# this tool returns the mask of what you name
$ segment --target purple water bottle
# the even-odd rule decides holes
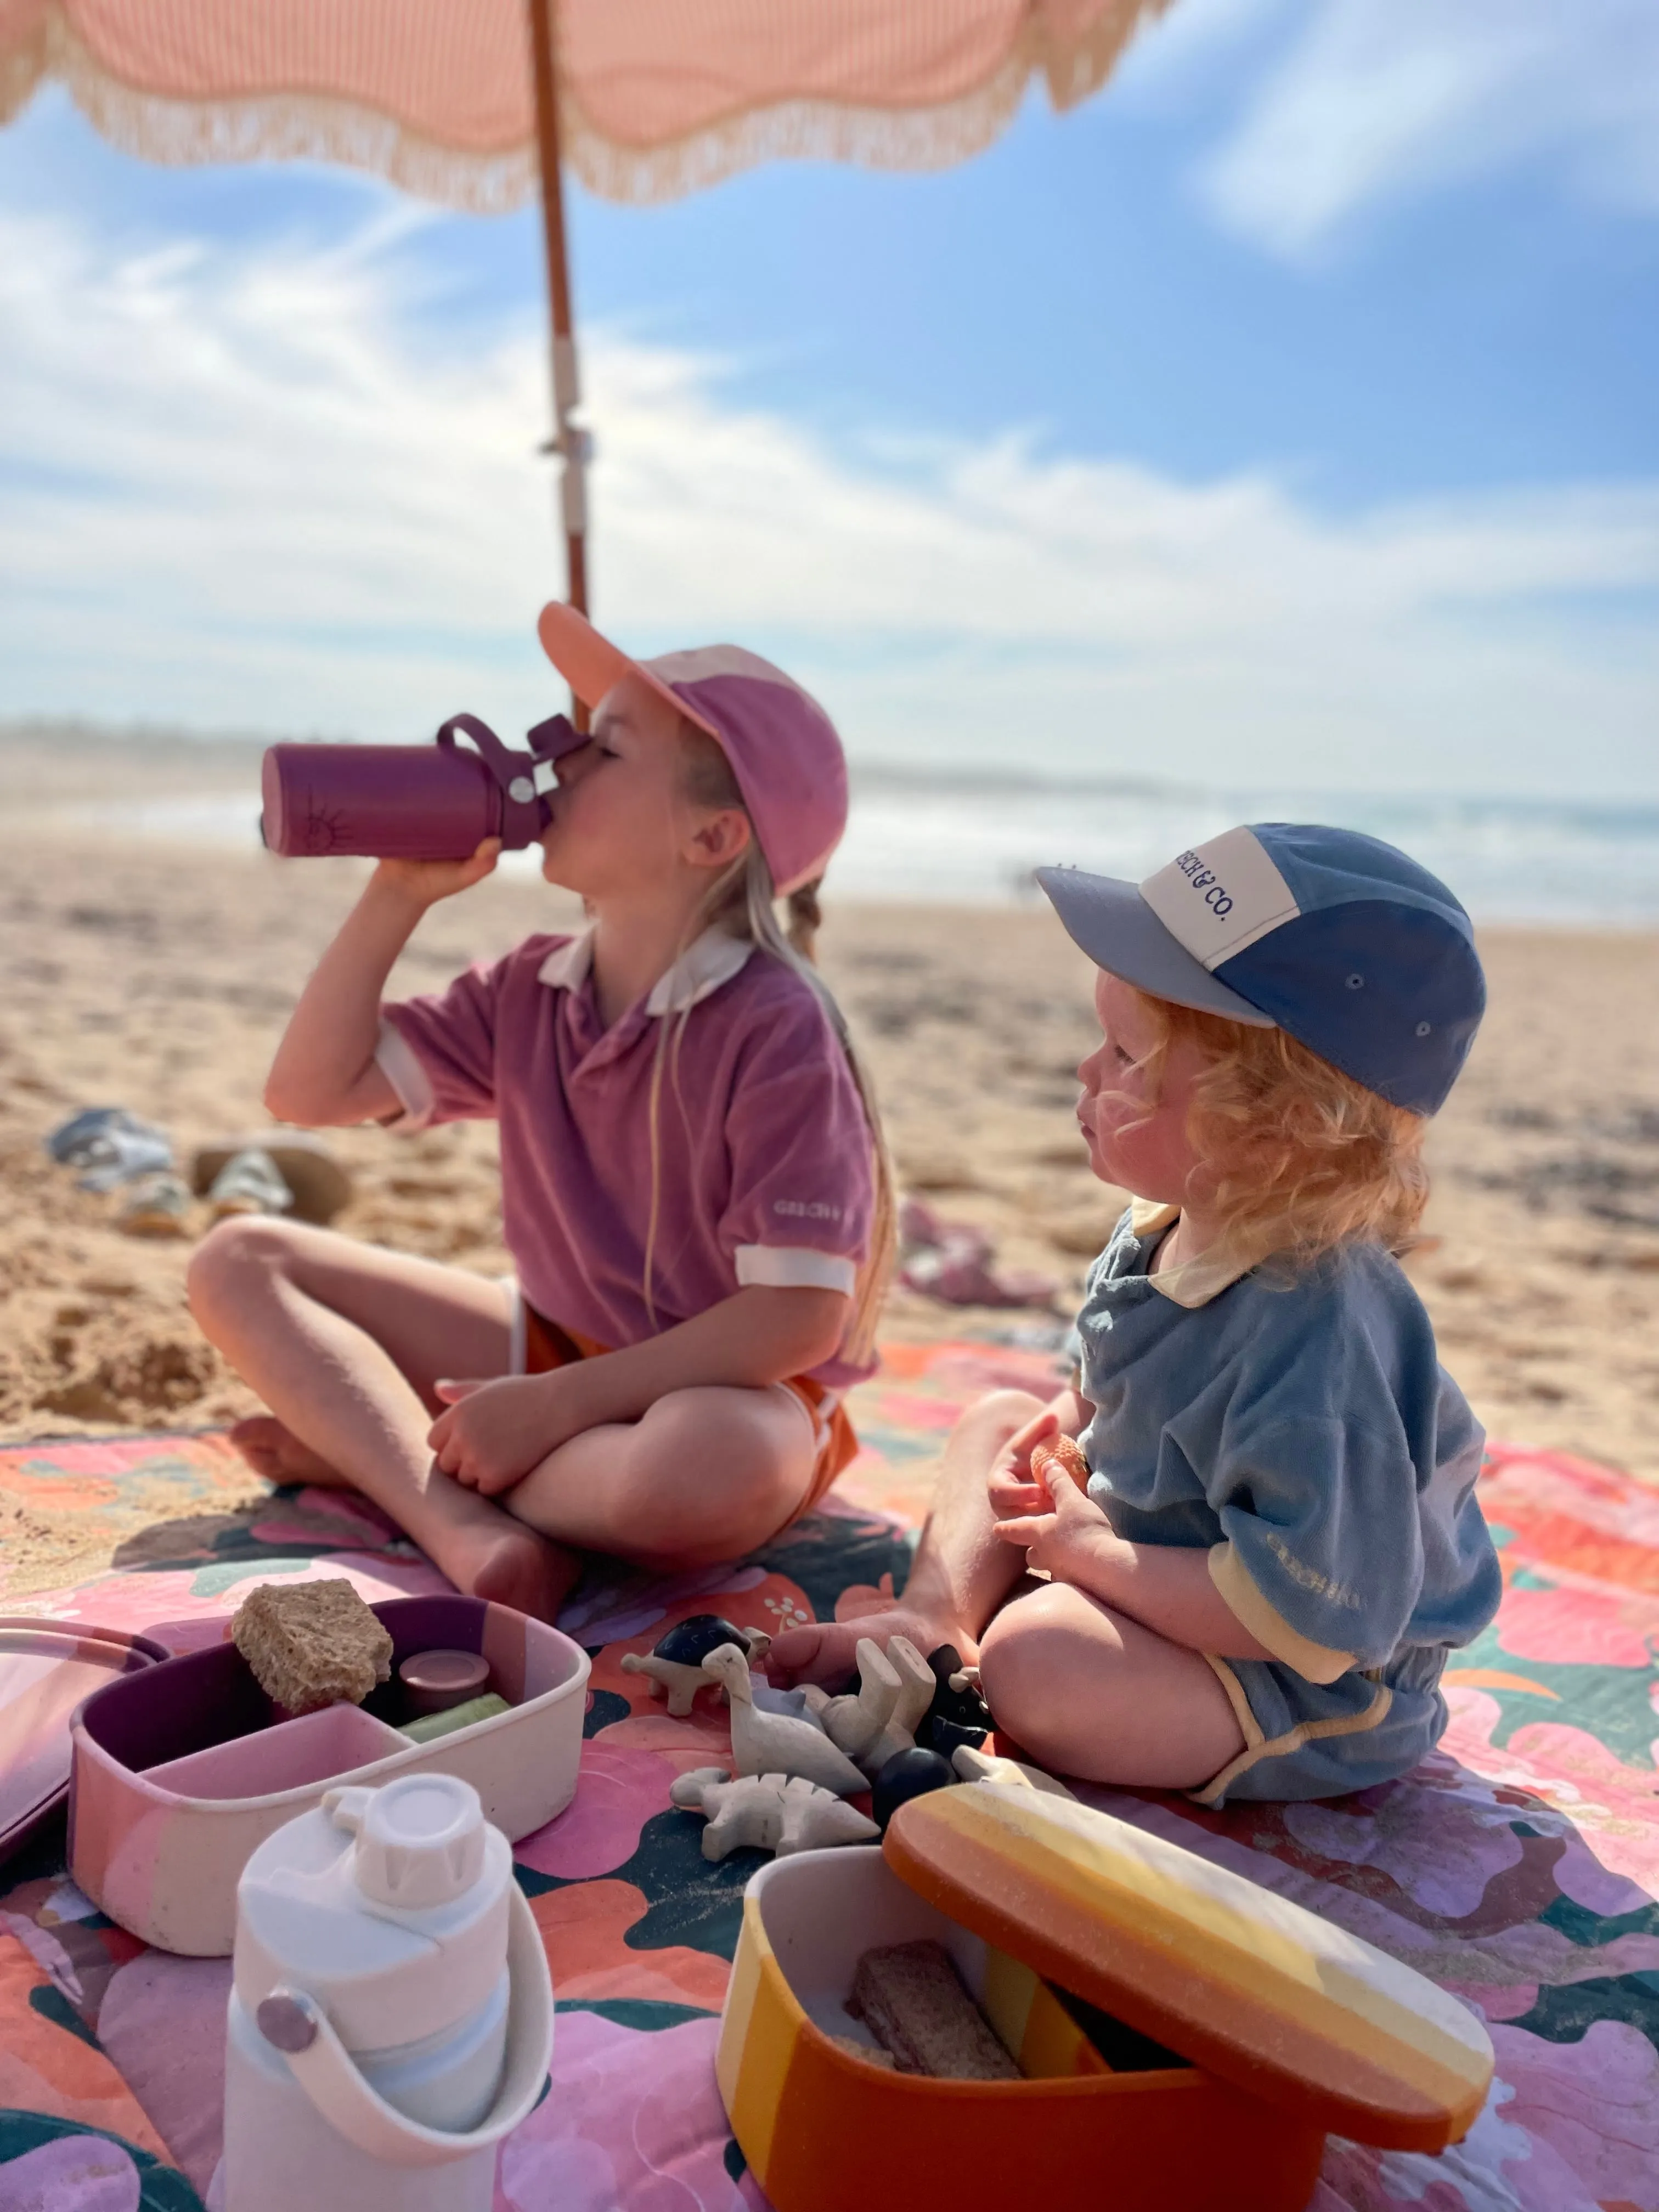
[[[268,749],[263,764],[263,836],[268,849],[285,856],[349,855],[425,860],[465,860],[485,837],[499,837],[506,849],[521,849],[537,840],[547,825],[556,760],[587,740],[564,715],[556,715],[528,731],[528,751],[511,750],[480,718],[462,713],[443,724],[431,745],[402,746],[283,744]],[[462,734],[471,739],[474,751],[457,743]]]

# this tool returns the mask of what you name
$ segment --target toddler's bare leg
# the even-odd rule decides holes
[[[991,1471],[1015,1434],[1042,1407],[1042,1401],[1023,1391],[1006,1390],[989,1394],[963,1413],[945,1445],[932,1507],[902,1596],[891,1612],[862,1616],[844,1623],[814,1624],[788,1632],[775,1641],[767,1662],[769,1680],[786,1686],[799,1680],[837,1684],[855,1671],[855,1647],[860,1638],[904,1634],[925,1654],[948,1642],[969,1662],[975,1658],[988,1625],[1025,1577],[1023,1553],[998,1540],[986,1488]]]
[[[838,1682],[854,1673],[859,1638],[904,1633],[925,1653],[946,1642],[980,1663],[984,1690],[998,1723],[1044,1768],[1101,1782],[1182,1789],[1206,1783],[1243,1749],[1243,1735],[1225,1692],[1208,1662],[1066,1585],[1027,1581],[1021,1552],[998,1540],[987,1492],[988,1477],[1015,1434],[1042,1407],[1036,1398],[1010,1390],[983,1398],[965,1413],[946,1444],[933,1508],[902,1597],[892,1612],[790,1630],[775,1641],[767,1663],[771,1680]]]
[[[598,1426],[569,1440],[536,1468],[501,1500],[518,1520],[561,1542],[605,1553],[655,1569],[677,1569],[735,1559],[764,1542],[787,1519],[806,1494],[817,1458],[814,1431],[799,1401],[781,1389],[708,1386],[671,1392],[634,1423]]]
[[[501,1287],[483,1279],[296,1224],[246,1218],[221,1224],[200,1245],[190,1267],[190,1300],[200,1326],[293,1437],[386,1510],[459,1588],[548,1618],[576,1573],[576,1563],[483,1498],[435,1470],[425,1436],[439,1407],[432,1387],[440,1376],[501,1374],[508,1363],[508,1322]]]
[[[984,1633],[980,1656],[983,1690],[997,1722],[1044,1769],[1093,1781],[1150,1788],[1192,1789],[1209,1781],[1243,1751],[1245,1741],[1228,1696],[1214,1670],[1200,1654],[1170,1642],[1073,1587],[1055,1583],[1035,1585],[1003,1608]]]

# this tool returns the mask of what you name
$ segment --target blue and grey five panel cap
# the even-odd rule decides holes
[[[1036,878],[1075,943],[1101,968],[1156,997],[1257,1026],[1279,1026],[1363,1085],[1395,1104],[1425,1115],[1439,1109],[1461,1070],[1486,1006],[1484,979],[1468,913],[1438,879],[1393,846],[1360,833],[1312,825],[1267,823],[1232,829],[1189,850],[1138,885],[1061,866],[1040,869]]]

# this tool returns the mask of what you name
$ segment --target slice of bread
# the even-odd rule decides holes
[[[893,2058],[898,2071],[940,2078],[993,2081],[1021,2079],[1019,2069],[966,1990],[948,1954],[938,1942],[924,1939],[866,1952],[860,1960],[846,2010],[863,2021]]]
[[[232,1638],[262,1687],[276,1704],[295,1717],[341,1701],[359,1704],[377,1684],[389,1679],[393,1646],[390,1634],[347,1579],[340,1578],[302,1583],[263,1584],[251,1592],[232,1620]]]

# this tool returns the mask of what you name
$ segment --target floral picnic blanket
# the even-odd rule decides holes
[[[1097,1802],[1295,1899],[1415,1966],[1483,2013],[1497,2047],[1497,2081],[1467,2141],[1436,2160],[1331,2142],[1310,2212],[1659,2212],[1659,1784],[1654,1653],[1659,1632],[1659,1491],[1565,1455],[1494,1448],[1481,1489],[1506,1571],[1499,1619],[1446,1676],[1453,1722],[1437,1754],[1403,1781],[1338,1802],[1206,1813],[1173,1796],[1097,1791]],[[718,1711],[672,1722],[618,1662],[685,1613],[717,1609],[746,1626],[860,1613],[902,1585],[936,1449],[963,1403],[999,1383],[1050,1388],[1053,1363],[1034,1352],[958,1344],[894,1347],[853,1407],[866,1449],[821,1511],[743,1564],[664,1583],[619,1571],[584,1583],[561,1620],[595,1658],[580,1785],[571,1808],[517,1848],[520,1879],[544,1936],[558,2003],[552,2093],[503,2148],[495,2212],[758,2212],[763,2202],[729,2132],[713,2077],[717,2021],[753,1852],[704,1862],[699,1820],[668,1804],[677,1773],[722,1760],[728,1747]],[[63,1872],[61,1828],[0,1870],[0,2212],[192,2212],[216,2200],[228,1964],[152,1952],[95,1913]],[[10,1591],[0,1567],[0,1608],[143,1630],[179,1650],[216,1638],[252,1581],[346,1574],[370,1601],[441,1588],[434,1569],[357,1499],[315,1491],[277,1493],[252,1512],[224,1510],[247,1482],[221,1441],[206,1436],[31,1444],[0,1452],[0,1508],[104,1517],[114,1566],[72,1589]]]

